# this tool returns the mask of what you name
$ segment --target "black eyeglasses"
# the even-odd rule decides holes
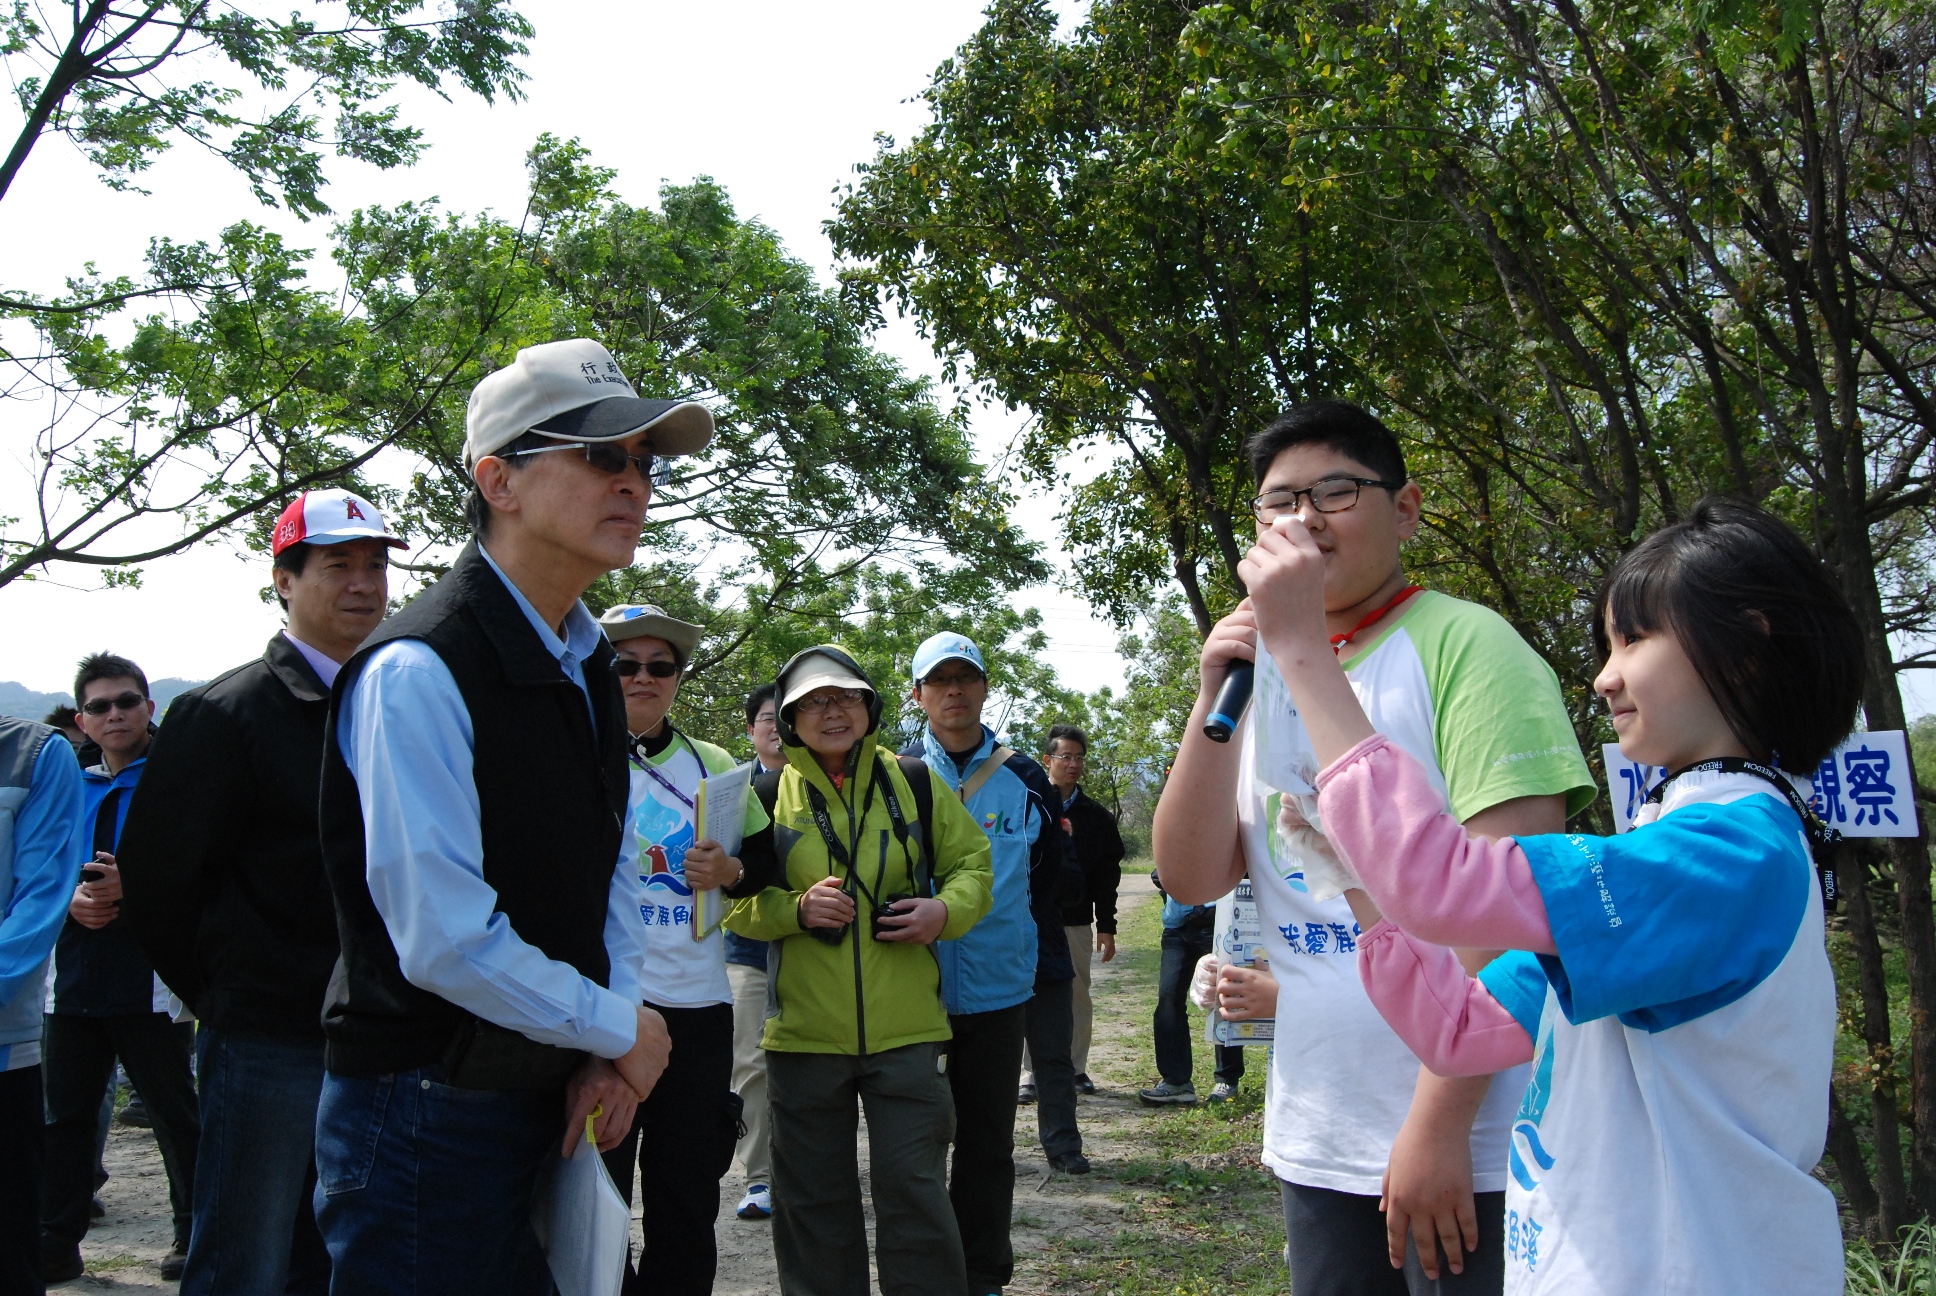
[[[508,458],[541,454],[561,450],[581,449],[587,463],[596,469],[610,475],[618,475],[624,472],[628,464],[636,465],[642,478],[654,487],[667,485],[671,477],[671,459],[653,454],[649,449],[636,453],[628,452],[623,445],[616,442],[587,442],[565,441],[558,444],[506,452],[498,457]]]
[[[1298,490],[1278,489],[1264,492],[1251,501],[1252,510],[1258,521],[1268,524],[1281,517],[1297,513],[1299,498],[1309,498],[1316,512],[1329,514],[1347,511],[1357,503],[1363,486],[1374,486],[1396,492],[1405,483],[1366,478],[1338,477],[1321,481],[1308,488]]]
[[[93,698],[84,703],[80,710],[91,716],[106,715],[112,708],[131,712],[143,705],[147,700],[143,695],[134,691],[126,691],[112,698]]]
[[[643,661],[622,658],[615,661],[613,669],[620,678],[630,678],[636,675],[642,670],[653,678],[668,678],[678,674],[679,668],[677,663],[663,660]]]

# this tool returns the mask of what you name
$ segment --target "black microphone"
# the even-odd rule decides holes
[[[1254,662],[1242,660],[1231,660],[1225,678],[1213,702],[1210,714],[1202,728],[1205,736],[1218,743],[1228,743],[1250,701],[1254,676]]]

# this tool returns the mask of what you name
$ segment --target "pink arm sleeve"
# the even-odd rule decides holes
[[[1513,839],[1472,838],[1449,813],[1418,762],[1382,735],[1373,734],[1325,769],[1317,778],[1323,832],[1362,879],[1365,890],[1387,919],[1406,932],[1434,945],[1555,953],[1549,921],[1527,859]]]
[[[1386,920],[1377,923],[1360,937],[1357,968],[1369,996],[1389,1025],[1432,1073],[1446,1077],[1490,1074],[1532,1059],[1532,1037],[1477,979],[1467,975],[1452,950],[1416,940]]]

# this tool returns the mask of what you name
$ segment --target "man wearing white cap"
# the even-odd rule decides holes
[[[288,620],[261,656],[175,699],[154,742],[123,833],[120,851],[124,918],[164,982],[189,1004],[202,1024],[197,1036],[200,1124],[191,1236],[181,1290],[188,1292],[326,1292],[330,1269],[309,1201],[314,1184],[314,1118],[325,1069],[320,1009],[338,952],[335,916],[322,866],[317,810],[329,689],[340,669],[385,616],[389,552],[404,545],[370,501],[345,489],[305,491],[280,514],[271,535],[274,586]]]
[[[332,1260],[333,1291],[546,1296],[553,1283],[529,1219],[541,1170],[583,1138],[588,1115],[600,1146],[616,1146],[666,1064],[670,1046],[663,1019],[642,1005],[640,962],[644,939],[636,837],[626,830],[628,736],[612,649],[579,598],[598,576],[632,562],[660,457],[699,452],[711,438],[711,416],[696,402],[639,399],[603,346],[578,338],[528,348],[473,389],[465,425],[474,536],[444,577],[379,628],[343,668],[331,694],[320,807],[324,859],[343,949],[325,1006],[326,1069],[317,1121],[317,1220]]]

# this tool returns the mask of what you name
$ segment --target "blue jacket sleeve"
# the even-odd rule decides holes
[[[1615,1014],[1624,1024],[1649,1031],[1661,1031],[1735,1002],[1758,985],[1787,957],[1807,908],[1814,872],[1797,815],[1773,796],[1753,795],[1731,803],[1691,805],[1621,836],[1543,835],[1519,839],[1545,903],[1557,953],[1538,956],[1568,1019],[1576,1024]]]
[[[82,832],[82,780],[73,749],[63,737],[48,738],[36,761],[28,794],[14,822],[14,884],[5,914],[0,919],[0,1004],[9,1003],[21,992],[38,993],[40,986],[26,982],[36,978],[55,943],[80,871],[87,836]]]
[[[1478,978],[1497,1002],[1507,1010],[1532,1039],[1537,1040],[1549,983],[1537,956],[1525,951],[1507,951],[1480,970]]]

